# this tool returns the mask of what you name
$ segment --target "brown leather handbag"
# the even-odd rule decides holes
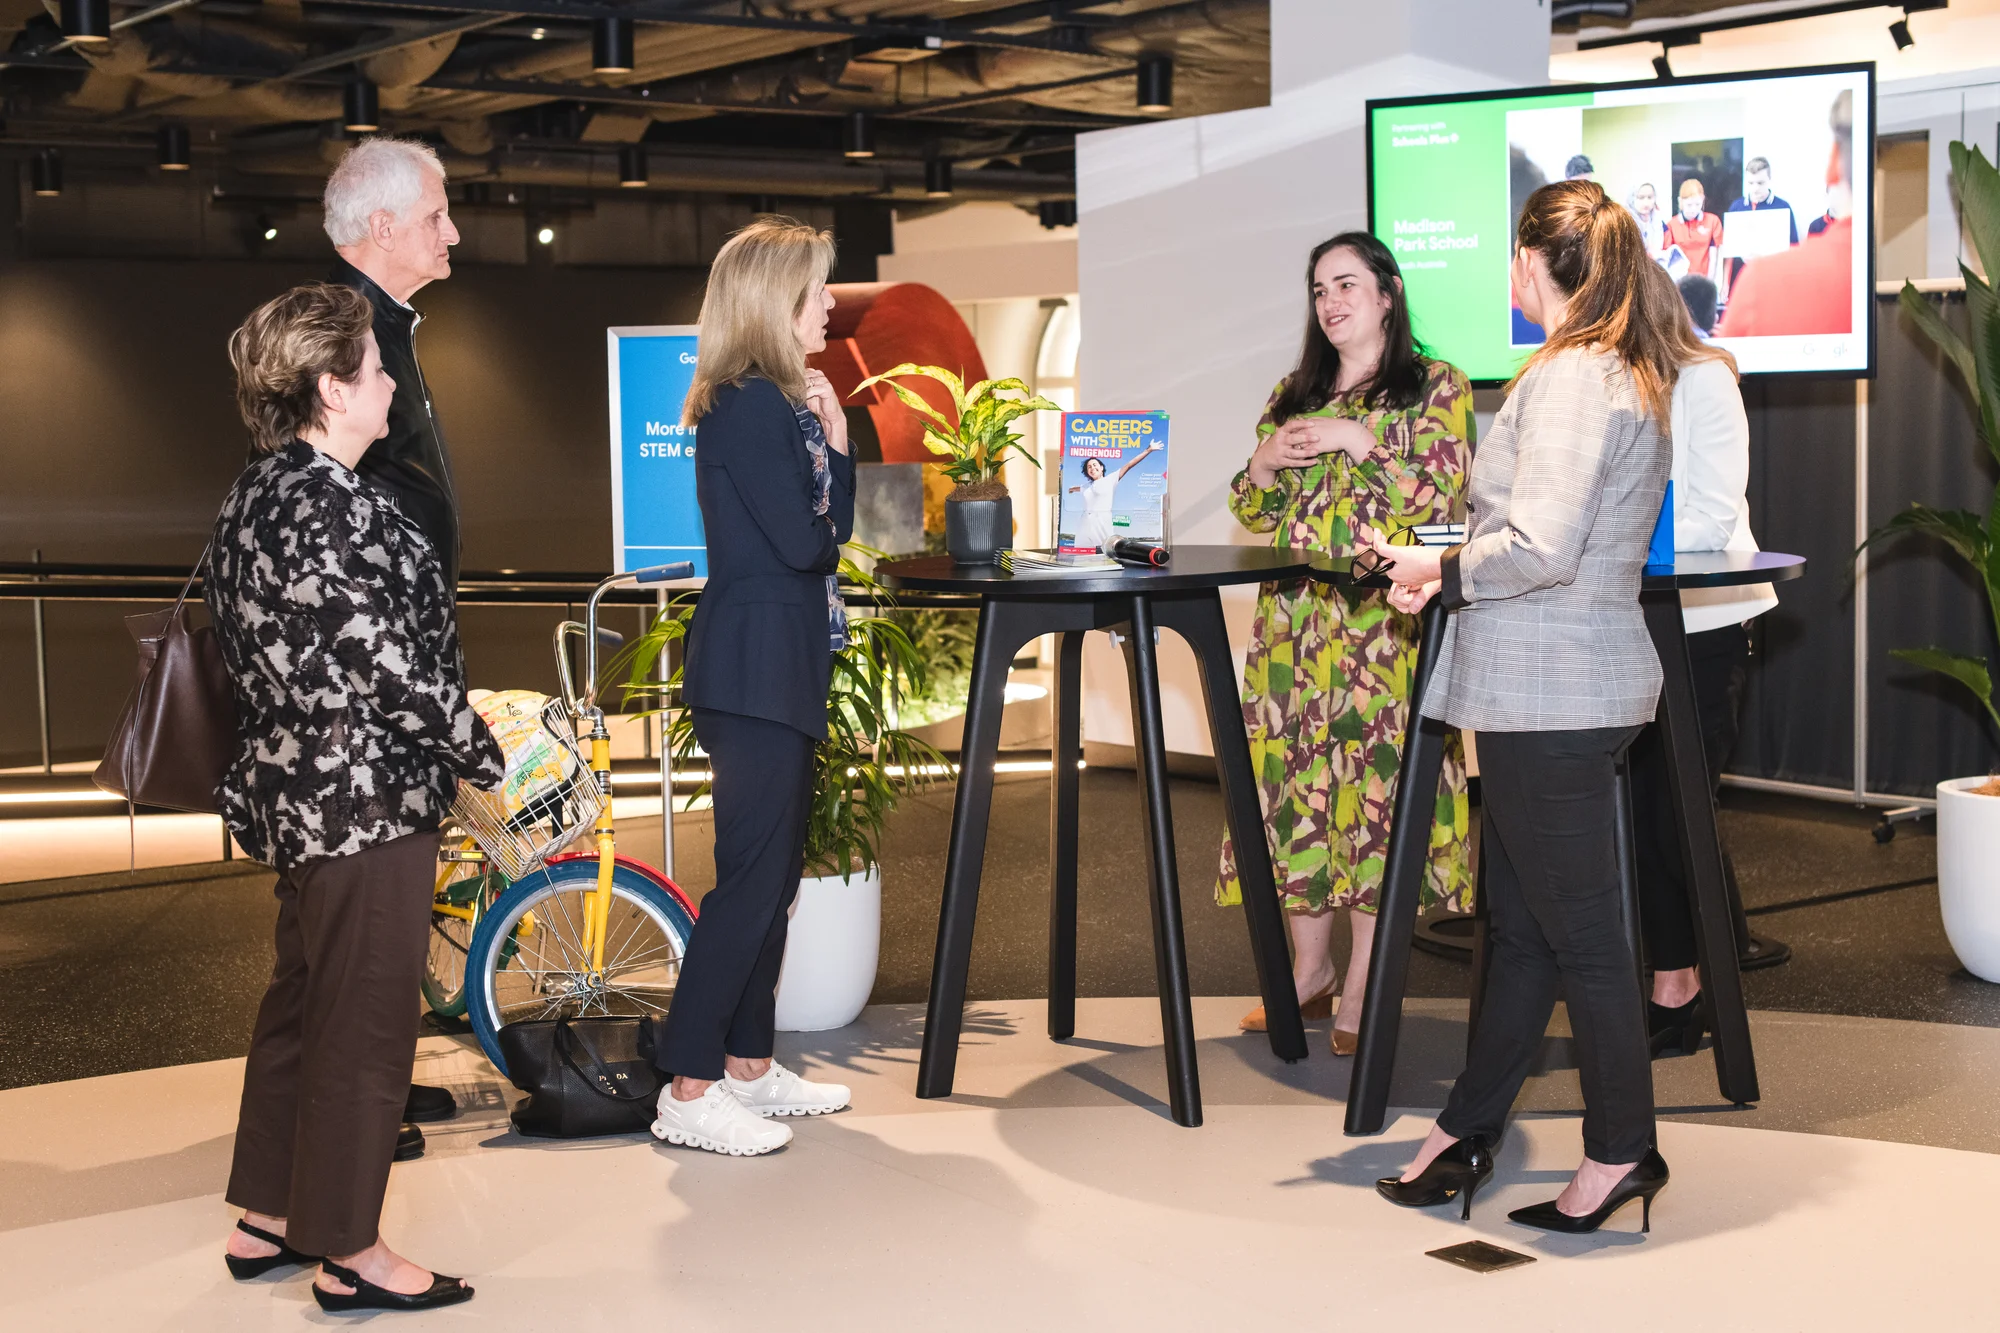
[[[234,692],[213,628],[188,626],[188,595],[209,560],[206,548],[172,607],[125,617],[138,648],[137,680],[93,778],[97,787],[127,797],[128,803],[210,814],[219,813],[215,790],[240,750]]]

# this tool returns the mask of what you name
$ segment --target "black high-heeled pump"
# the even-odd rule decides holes
[[[277,1268],[292,1265],[308,1265],[318,1262],[318,1258],[293,1249],[287,1244],[285,1238],[239,1219],[236,1225],[237,1229],[253,1238],[278,1247],[277,1253],[266,1256],[246,1257],[225,1253],[225,1261],[231,1276],[240,1281],[256,1278]]]
[[[1650,1054],[1656,1060],[1670,1051],[1682,1055],[1691,1055],[1697,1052],[1706,1027],[1701,994],[1697,994],[1684,1005],[1672,1007],[1662,1006],[1649,1000],[1647,1004]]]
[[[1554,1200],[1513,1211],[1509,1215],[1510,1221],[1552,1232],[1581,1234],[1594,1232],[1626,1203],[1638,1198],[1642,1203],[1642,1232],[1650,1232],[1650,1203],[1670,1178],[1667,1165],[1656,1148],[1649,1152],[1606,1197],[1600,1206],[1590,1214],[1575,1216],[1562,1212]]]
[[[1377,1192],[1386,1199],[1405,1207],[1429,1207],[1458,1197],[1462,1202],[1462,1220],[1468,1220],[1475,1192],[1491,1175],[1494,1169],[1493,1147],[1481,1136],[1472,1136],[1456,1142],[1435,1157],[1415,1179],[1405,1181],[1397,1177],[1386,1177],[1376,1181]]]
[[[354,1270],[325,1259],[320,1268],[330,1277],[352,1288],[351,1294],[330,1292],[315,1282],[312,1294],[321,1308],[329,1312],[346,1312],[362,1310],[412,1311],[433,1309],[456,1304],[473,1298],[474,1289],[459,1278],[434,1273],[432,1285],[424,1292],[413,1294],[394,1292],[367,1281]]]

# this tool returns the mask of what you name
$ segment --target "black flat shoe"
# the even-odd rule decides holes
[[[1650,1149],[1646,1155],[1608,1195],[1600,1206],[1589,1215],[1575,1216],[1563,1212],[1551,1201],[1516,1210],[1509,1214],[1510,1221],[1552,1232],[1581,1234],[1594,1232],[1625,1204],[1635,1199],[1642,1201],[1642,1231],[1650,1231],[1650,1203],[1669,1180],[1668,1166],[1656,1149]]]
[[[1435,1157],[1416,1178],[1406,1182],[1396,1177],[1382,1178],[1376,1182],[1377,1193],[1390,1201],[1406,1207],[1429,1207],[1458,1197],[1462,1199],[1462,1219],[1468,1219],[1474,1194],[1495,1169],[1492,1147],[1480,1136],[1472,1136],[1458,1141]]]
[[[431,1285],[424,1293],[408,1294],[390,1291],[365,1280],[355,1271],[330,1261],[322,1261],[321,1268],[326,1275],[354,1289],[350,1294],[332,1293],[316,1283],[313,1287],[314,1298],[322,1309],[331,1312],[346,1312],[370,1310],[411,1311],[434,1309],[467,1301],[474,1295],[474,1289],[459,1278],[435,1274]]]
[[[1669,1053],[1691,1055],[1697,1052],[1706,1027],[1701,994],[1681,1006],[1667,1007],[1647,1001],[1650,1052],[1654,1059]]]
[[[237,1229],[253,1238],[278,1247],[278,1253],[268,1256],[246,1257],[225,1253],[225,1261],[231,1276],[240,1281],[252,1279],[281,1267],[319,1263],[318,1257],[307,1255],[290,1247],[283,1237],[239,1220],[236,1224]]]
[[[417,1124],[449,1121],[458,1114],[458,1106],[452,1093],[446,1088],[413,1084],[407,1096],[403,1121],[408,1124]]]
[[[396,1162],[412,1160],[422,1157],[426,1150],[425,1138],[421,1129],[414,1125],[405,1123],[400,1127],[392,1158]]]

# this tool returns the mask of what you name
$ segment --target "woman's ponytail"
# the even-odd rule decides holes
[[[1517,245],[1540,253],[1555,284],[1568,299],[1566,318],[1521,370],[1567,349],[1584,348],[1610,352],[1625,362],[1635,382],[1645,411],[1665,430],[1670,424],[1671,396],[1680,368],[1694,360],[1729,356],[1696,341],[1678,290],[1648,253],[1636,219],[1593,182],[1579,179],[1549,184],[1535,191],[1526,202],[1517,231]]]

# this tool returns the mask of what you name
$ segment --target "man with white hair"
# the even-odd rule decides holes
[[[448,586],[456,588],[460,556],[459,517],[448,452],[414,349],[413,334],[422,317],[408,303],[424,285],[450,276],[449,249],[460,237],[449,217],[444,168],[432,148],[413,140],[374,136],[350,148],[329,178],[324,193],[324,227],[340,256],[330,280],[359,290],[375,308],[374,329],[385,369],[396,383],[387,436],[370,446],[357,469],[364,478],[393,497],[405,515],[428,536],[443,567]]]
[[[447,587],[455,590],[459,571],[459,519],[449,457],[437,416],[415,354],[413,334],[422,317],[408,303],[419,288],[450,275],[449,249],[460,237],[449,217],[443,165],[430,147],[414,140],[375,136],[350,148],[329,178],[324,193],[324,228],[340,255],[329,280],[359,290],[373,306],[373,327],[383,367],[395,382],[386,435],[369,446],[355,471],[393,499],[404,514],[428,537],[443,568]],[[396,1160],[421,1156],[426,1145],[416,1123],[449,1120],[458,1110],[448,1089],[413,1084],[408,1096]]]

